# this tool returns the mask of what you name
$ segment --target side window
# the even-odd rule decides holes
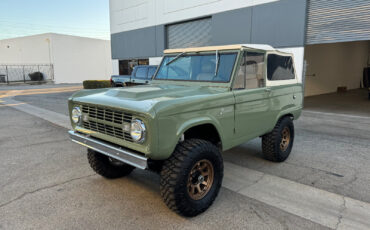
[[[136,78],[140,78],[145,79],[147,74],[147,68],[142,67],[138,67],[135,75]]]
[[[295,74],[292,57],[290,56],[282,56],[274,54],[270,54],[269,56],[268,54],[267,67],[267,76],[268,80],[272,81],[281,80],[288,80],[295,79]]]
[[[155,73],[156,70],[157,69],[152,67],[148,69],[148,77],[146,78],[151,79]]]
[[[234,81],[233,89],[253,89],[265,87],[264,70],[264,60],[265,54],[257,52],[244,52],[243,57],[238,70],[236,77]]]

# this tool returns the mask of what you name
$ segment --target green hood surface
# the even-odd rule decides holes
[[[119,88],[111,88],[92,90],[82,90],[74,94],[71,98],[74,102],[86,103],[124,109],[139,113],[144,113],[152,116],[156,113],[164,113],[167,115],[199,109],[207,109],[207,104],[210,108],[212,103],[205,103],[208,100],[214,100],[221,96],[225,97],[225,93],[229,92],[229,89],[220,87],[187,86],[172,85],[143,85],[139,86]]]

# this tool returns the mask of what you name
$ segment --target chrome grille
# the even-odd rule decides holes
[[[83,105],[82,108],[82,113],[88,114],[90,118],[95,118],[97,119],[115,123],[117,124],[121,124],[124,122],[131,123],[132,118],[132,114],[126,113],[120,111],[116,111],[108,109],[101,108],[92,106]]]
[[[112,110],[94,106],[82,105],[82,113],[88,115],[88,121],[82,121],[83,128],[114,137],[122,139],[128,141],[132,142],[133,141],[129,132],[123,131],[122,126],[123,123],[131,123],[132,118],[132,114],[127,113],[120,111]],[[110,125],[103,122],[110,122]]]

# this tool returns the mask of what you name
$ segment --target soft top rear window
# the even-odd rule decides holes
[[[293,62],[293,60],[291,56],[283,56],[275,54],[270,54],[268,55],[267,66],[267,74],[268,80],[272,81],[283,80],[288,80],[295,79],[295,72]]]

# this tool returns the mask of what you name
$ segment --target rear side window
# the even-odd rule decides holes
[[[151,67],[150,69],[149,67],[148,74],[148,79],[151,79],[153,76],[156,70],[156,68]]]
[[[272,81],[281,80],[288,80],[295,79],[295,74],[292,57],[288,56],[282,56],[274,54],[270,54],[269,56],[268,54],[267,67],[267,74],[268,80]]]
[[[140,78],[145,79],[147,75],[147,68],[139,67],[136,72],[135,76],[136,78]]]

